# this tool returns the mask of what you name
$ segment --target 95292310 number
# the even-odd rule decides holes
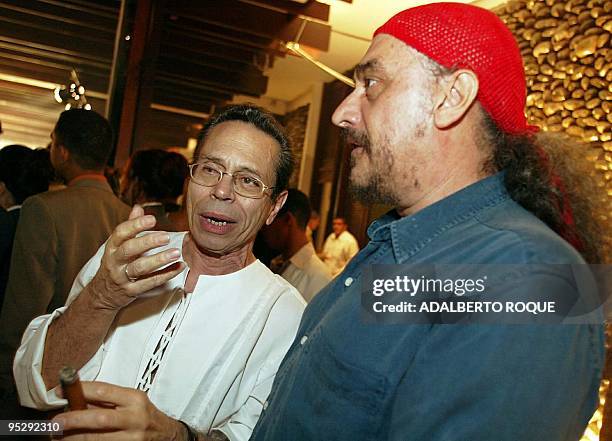
[[[0,436],[13,435],[11,436],[28,435],[63,435],[63,425],[57,422],[45,420],[0,420]]]

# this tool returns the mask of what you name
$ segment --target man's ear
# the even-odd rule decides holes
[[[273,202],[273,206],[267,219],[266,219],[265,225],[270,225],[274,220],[276,216],[286,201],[289,192],[285,191],[281,192]]]
[[[433,113],[435,126],[439,129],[445,129],[454,125],[462,119],[468,111],[477,97],[479,85],[478,79],[472,70],[461,69],[454,72],[444,79],[440,80],[440,88],[439,99],[434,109]]]
[[[124,195],[129,201],[129,205],[133,205],[137,203],[141,203],[145,200],[145,196],[144,187],[141,182],[137,177],[132,177],[129,182]],[[142,197],[142,201],[140,200]]]
[[[63,163],[69,160],[71,155],[70,151],[63,145],[61,144],[57,146],[58,150],[59,153]]]
[[[5,196],[9,196],[10,194],[10,193],[7,188],[6,185],[3,181],[0,181],[0,199],[3,199]]]
[[[294,225],[297,228],[298,223],[296,218],[294,214],[288,211],[287,211],[284,216],[283,222],[285,222],[292,229]]]

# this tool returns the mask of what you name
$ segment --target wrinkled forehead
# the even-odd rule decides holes
[[[388,34],[380,34],[375,36],[366,52],[355,69],[355,76],[359,79],[370,72],[391,73],[411,65],[418,61],[419,53],[402,41]]]

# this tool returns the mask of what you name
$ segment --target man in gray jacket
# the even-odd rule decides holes
[[[104,175],[103,171],[112,150],[112,132],[109,123],[96,112],[79,109],[72,109],[62,113],[51,135],[50,155],[52,164],[57,173],[68,186],[60,191],[49,191],[28,198],[23,204],[14,242],[8,283],[0,321],[0,389],[3,395],[10,397],[13,393],[13,383],[11,371],[13,358],[24,331],[30,321],[37,316],[50,312],[63,305],[77,273],[108,237],[116,226],[129,216],[129,207],[121,202],[113,193]]]

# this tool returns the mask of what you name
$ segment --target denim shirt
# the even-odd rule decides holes
[[[360,320],[362,268],[372,264],[454,263],[495,264],[556,263],[583,263],[580,255],[544,224],[510,198],[503,184],[504,175],[500,173],[480,181],[412,215],[403,218],[392,212],[373,222],[367,230],[371,241],[328,286],[308,305],[296,337],[279,369],[271,392],[251,439],[259,441],[343,440],[485,441],[578,440],[598,402],[598,388],[604,360],[603,325],[394,325],[366,324]]]

